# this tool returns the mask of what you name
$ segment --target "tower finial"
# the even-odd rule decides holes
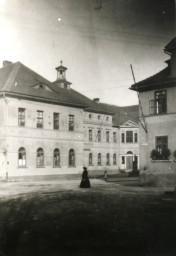
[[[63,61],[61,59],[60,63],[62,66]]]

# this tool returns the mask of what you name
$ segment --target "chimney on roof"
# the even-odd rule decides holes
[[[3,62],[3,67],[5,67],[11,64],[12,64],[12,62],[5,60]]]
[[[97,103],[101,102],[100,101],[100,99],[98,98],[94,98],[93,101]]]

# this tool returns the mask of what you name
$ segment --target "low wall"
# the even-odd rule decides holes
[[[140,171],[139,180],[140,185],[145,186],[149,186],[166,187],[176,187],[176,173],[161,173],[149,171]]]

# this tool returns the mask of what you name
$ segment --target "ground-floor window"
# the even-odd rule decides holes
[[[117,158],[115,152],[113,155],[113,165],[116,165],[117,163]]]
[[[43,166],[44,166],[44,150],[42,148],[38,148],[37,151],[37,165],[38,167]]]
[[[75,153],[73,149],[70,149],[69,154],[69,166],[75,166]]]
[[[24,147],[20,147],[22,148],[19,148],[18,155],[18,164],[20,167],[25,166],[26,166],[26,151]]]
[[[159,154],[158,155],[158,159],[159,159],[163,160],[168,158],[167,156],[167,152],[166,152],[168,149],[168,136],[159,136],[157,137],[156,138],[156,150],[157,150]]]
[[[122,156],[122,164],[125,164],[125,156]]]
[[[56,167],[60,166],[60,152],[58,148],[56,148],[55,150],[54,148],[53,159],[53,166]]]
[[[98,156],[98,165],[101,165],[101,153],[99,153]]]
[[[93,163],[93,156],[91,152],[89,155],[89,165],[92,165]]]

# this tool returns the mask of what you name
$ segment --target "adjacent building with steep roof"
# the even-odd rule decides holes
[[[66,80],[66,72],[67,68],[63,66],[61,61],[60,66],[56,68],[57,76],[55,81],[51,82],[19,62],[15,63],[4,61],[3,66],[0,70],[0,104],[1,108],[0,117],[0,177],[12,180],[19,179],[27,179],[54,178],[58,175],[75,174],[81,173],[83,165],[87,166],[89,171],[93,173],[99,174],[103,173],[105,169],[113,173],[117,173],[120,169],[131,170],[138,161],[139,154],[138,147],[138,121],[137,110],[138,106],[124,107],[118,107],[98,102],[98,99],[92,100],[76,91],[71,88],[71,83]]]
[[[132,85],[131,89],[138,92],[141,104],[143,116],[141,110],[139,115],[141,123],[146,127],[146,132],[140,124],[140,165],[141,169],[146,169],[148,170],[146,183],[155,183],[159,185],[165,185],[173,183],[175,184],[176,172],[176,141],[175,137],[176,117],[176,46],[176,38],[175,38],[168,43],[164,49],[164,52],[170,56],[170,59],[166,61],[167,67],[158,73],[144,80]]]

